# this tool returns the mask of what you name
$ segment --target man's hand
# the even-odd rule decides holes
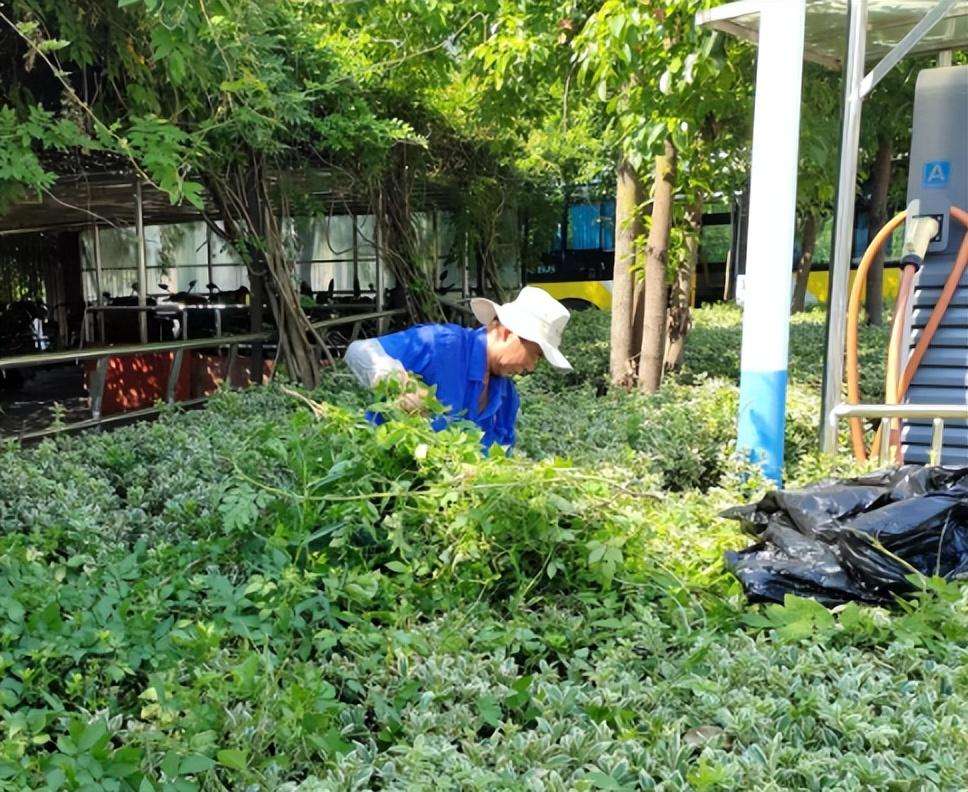
[[[398,380],[405,392],[394,400],[394,407],[411,414],[426,415],[427,411],[425,401],[430,394],[429,389],[410,376],[406,371],[398,371],[387,374],[385,378],[392,378]]]
[[[398,398],[395,403],[398,408],[411,414],[426,415],[427,411],[426,404],[426,400],[429,395],[429,391],[426,387],[414,384],[409,392],[405,393]]]

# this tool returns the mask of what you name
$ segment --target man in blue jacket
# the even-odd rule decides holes
[[[511,376],[533,371],[542,356],[557,370],[566,371],[572,368],[559,349],[563,331],[570,317],[568,310],[546,292],[534,287],[524,287],[514,301],[499,305],[482,297],[471,300],[471,308],[482,327],[465,328],[452,324],[424,324],[378,338],[354,341],[348,348],[345,361],[361,383],[369,388],[384,377],[395,376],[407,383],[416,374],[427,386],[436,386],[436,398],[449,410],[433,420],[432,427],[439,431],[457,417],[471,421],[483,431],[482,443],[485,449],[494,444],[513,447],[519,398]],[[410,412],[421,411],[427,389],[417,386],[401,397],[399,405]]]

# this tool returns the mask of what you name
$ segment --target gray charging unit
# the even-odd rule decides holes
[[[964,227],[948,213],[952,205],[968,211],[968,65],[923,70],[917,80],[914,107],[907,196],[909,208],[917,200],[918,214],[935,216],[940,222],[940,230],[929,246],[923,265],[916,278],[907,331],[906,356],[910,355],[918,341],[947,280],[965,233]],[[905,403],[968,405],[968,274],[967,270],[910,385]],[[905,462],[927,464],[932,428],[930,422],[906,421],[902,433],[902,454]],[[942,459],[945,465],[968,465],[968,421],[946,421]]]

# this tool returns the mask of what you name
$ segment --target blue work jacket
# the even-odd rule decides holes
[[[485,450],[493,444],[513,446],[515,439],[515,424],[520,401],[514,383],[508,378],[491,374],[488,389],[488,400],[483,409],[478,409],[483,388],[487,362],[486,347],[486,328],[467,329],[454,324],[424,324],[378,338],[387,354],[400,362],[406,370],[420,376],[428,385],[436,386],[436,398],[448,409],[447,413],[434,417],[432,427],[438,432],[457,418],[468,419],[483,431],[482,444]]]

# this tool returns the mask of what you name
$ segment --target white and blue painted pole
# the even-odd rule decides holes
[[[787,0],[783,2],[765,2],[760,5],[759,48],[756,77],[751,172],[749,229],[747,251],[741,361],[740,396],[737,447],[761,467],[768,478],[780,484],[783,464],[792,268],[795,225],[799,131],[805,15],[805,0]]]

